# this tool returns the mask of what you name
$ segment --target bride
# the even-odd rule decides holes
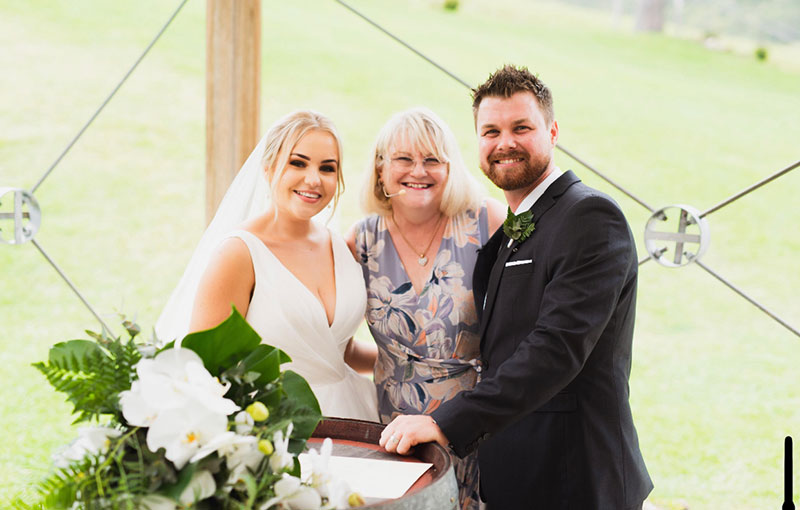
[[[366,305],[366,293],[362,273],[341,236],[312,218],[332,202],[335,207],[343,186],[340,141],[332,122],[321,114],[310,111],[298,111],[288,115],[272,126],[250,156],[231,185],[156,326],[156,333],[161,340],[181,339],[186,333],[211,328],[227,318],[233,304],[266,342],[285,351],[293,360],[286,367],[297,372],[307,380],[319,401],[323,415],[377,421],[376,393],[372,382],[355,372],[371,372],[377,350],[355,341],[352,336],[363,318]]]

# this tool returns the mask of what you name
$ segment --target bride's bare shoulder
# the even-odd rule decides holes
[[[199,283],[195,299],[190,327],[190,331],[195,331],[212,327],[218,324],[229,315],[231,303],[244,315],[246,315],[255,280],[255,275],[249,250],[243,239],[233,236],[223,240],[215,251]]]
[[[242,276],[241,272],[242,268],[251,267],[251,255],[246,241],[240,237],[236,236],[230,236],[222,241],[212,255],[206,274],[214,274],[216,279],[229,280]]]

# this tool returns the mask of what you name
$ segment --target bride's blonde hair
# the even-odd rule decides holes
[[[342,167],[342,147],[339,135],[332,121],[322,114],[311,110],[300,110],[291,113],[278,120],[268,131],[265,136],[265,149],[261,161],[267,177],[272,196],[276,195],[277,185],[288,164],[292,150],[301,138],[310,131],[316,130],[326,132],[333,136],[337,146],[338,154],[337,188],[333,200],[333,209],[335,210],[340,196],[344,190],[344,185]]]

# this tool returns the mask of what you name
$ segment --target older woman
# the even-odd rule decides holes
[[[478,250],[501,224],[505,215],[505,208],[494,200],[482,199],[481,187],[467,171],[453,134],[447,125],[432,112],[423,108],[416,108],[394,115],[379,133],[374,152],[374,162],[363,193],[363,206],[371,215],[354,225],[345,239],[362,267],[368,293],[367,322],[378,347],[378,358],[374,372],[380,418],[386,424],[398,414],[429,413],[461,390],[474,387],[481,371],[477,317],[472,292],[472,275]],[[478,477],[477,458],[473,455],[462,460],[454,457],[462,510],[478,508]]]

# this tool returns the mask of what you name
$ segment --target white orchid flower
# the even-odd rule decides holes
[[[244,435],[249,434],[252,430],[255,422],[251,415],[245,411],[241,411],[237,413],[234,419],[236,433]]]
[[[270,466],[273,472],[277,473],[286,468],[291,468],[294,464],[294,458],[288,450],[289,442],[293,428],[293,423],[290,423],[286,431],[285,438],[282,431],[279,430],[274,433],[273,440],[274,451],[269,460]]]
[[[223,385],[218,379],[212,376],[200,361],[189,361],[184,368],[186,378],[174,380],[175,389],[183,394],[193,399],[198,403],[206,407],[209,411],[229,415],[241,409],[231,400],[223,397],[230,387],[230,383]]]
[[[154,452],[163,447],[166,451],[165,456],[174,464],[177,469],[181,469],[200,449],[219,435],[227,432],[227,416],[220,414],[210,413],[206,408],[188,407],[183,409],[171,409],[160,412],[149,428],[146,439],[148,448]]]
[[[243,438],[232,431],[227,431],[213,437],[211,440],[206,443],[191,457],[189,462],[194,463],[217,451],[222,457],[237,439],[238,438]]]
[[[148,403],[143,397],[139,381],[134,381],[130,390],[121,392],[120,395],[120,404],[124,418],[131,426],[149,427],[157,415],[158,409]]]
[[[161,410],[185,407],[190,402],[201,405],[212,412],[229,415],[240,409],[234,402],[223,397],[230,385],[223,385],[206,370],[201,359],[195,352],[188,349],[179,348],[162,351],[153,359],[141,359],[136,368],[139,379],[133,383],[130,391],[122,392],[120,398],[123,414],[130,424],[147,427]]]
[[[342,479],[336,479],[330,483],[328,487],[329,489],[328,500],[326,508],[337,509],[350,508],[350,503],[349,499],[353,491],[347,482]]]
[[[57,467],[62,468],[66,467],[73,462],[81,460],[87,455],[95,455],[107,452],[110,445],[110,438],[115,438],[120,436],[121,432],[116,429],[108,427],[83,427],[78,430],[78,437],[74,440],[61,452],[54,456],[54,462]]]
[[[200,449],[189,461],[193,463],[198,461],[214,452],[226,458],[226,464],[230,472],[227,484],[232,485],[240,481],[247,470],[255,471],[264,456],[258,448],[258,438],[254,436],[243,436],[229,431],[217,436]]]
[[[322,503],[321,498],[317,491],[310,487],[302,484],[300,479],[285,473],[282,479],[278,480],[274,486],[275,496],[260,506],[259,510],[267,510],[275,505],[280,504],[279,508],[284,508],[290,510],[320,510]]]
[[[325,438],[319,452],[315,449],[311,448],[308,453],[311,464],[311,470],[310,483],[319,493],[322,497],[326,498],[330,496],[330,486],[333,482],[334,478],[328,466],[333,444],[331,438]]]
[[[253,439],[250,441],[237,443],[234,447],[232,451],[226,454],[226,461],[230,472],[228,480],[228,484],[235,484],[243,479],[243,475],[250,471],[255,471],[265,456],[258,448],[258,438],[250,436],[246,439]]]
[[[193,474],[192,478],[182,493],[179,499],[184,506],[211,497],[216,492],[216,484],[214,479],[210,472],[206,470],[201,470]]]
[[[186,366],[191,363],[202,364],[202,360],[195,352],[188,349],[178,348],[163,351],[152,359],[143,358],[136,366],[139,383],[139,391],[146,402],[157,409],[167,409],[183,406],[186,400],[186,396],[176,387],[176,383],[189,380],[186,371]]]
[[[164,496],[156,494],[148,494],[140,499],[138,508],[145,510],[175,510],[177,506],[176,502]]]
[[[120,403],[123,415],[130,425],[149,427],[147,434],[147,444],[152,452],[161,447],[166,448],[166,456],[179,469],[203,447],[218,435],[227,432],[227,416],[240,409],[232,400],[223,397],[230,385],[223,385],[206,370],[200,357],[192,350],[181,348],[173,348],[161,352],[154,359],[142,359],[136,366],[139,379],[133,383],[130,390],[120,393]]]

